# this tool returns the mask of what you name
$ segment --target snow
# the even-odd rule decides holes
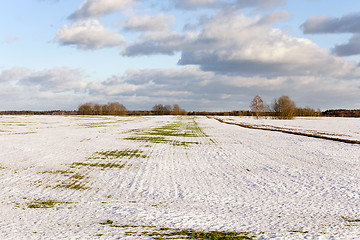
[[[204,117],[178,117],[172,116],[150,117],[70,116],[0,116],[0,239],[153,239],[140,232],[158,231],[162,227],[175,229],[193,229],[201,231],[224,231],[247,232],[256,239],[360,239],[360,145],[351,144],[268,131],[244,128],[234,125],[229,125]],[[290,121],[280,121],[269,119],[256,120],[249,118],[231,117],[228,121],[267,125],[333,134],[359,140],[360,124],[359,119],[333,118],[302,118]],[[190,135],[177,134],[157,136],[154,129],[172,125],[178,126],[182,133],[187,131]],[[137,151],[145,157],[122,156],[116,159],[99,153],[114,151]],[[58,201],[53,208],[30,208],[28,204],[48,200]],[[95,167],[95,163],[125,163],[123,168],[109,168]],[[109,219],[122,228],[103,224]],[[79,184],[80,188],[70,188],[66,186]],[[128,232],[139,234],[135,237]]]
[[[268,127],[277,128],[312,134],[317,134],[330,137],[345,139],[356,140],[360,140],[360,119],[352,118],[326,117],[298,117],[292,120],[283,120],[268,118],[261,118],[257,119],[252,117],[220,117],[220,119],[230,122],[251,124],[251,125]]]

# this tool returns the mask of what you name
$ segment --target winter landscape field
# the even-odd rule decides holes
[[[271,131],[244,128],[236,125],[226,124],[212,118],[182,116],[113,117],[109,116],[0,116],[0,239],[168,239],[173,238],[216,239],[316,239],[360,239],[360,145]],[[285,121],[234,117],[221,117],[223,121],[289,129],[360,141],[360,120],[341,118],[300,118]]]

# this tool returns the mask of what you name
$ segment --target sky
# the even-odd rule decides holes
[[[103,104],[117,100],[131,110],[151,110],[155,104],[171,105],[177,104],[188,111],[219,111],[248,110],[251,101],[258,94],[270,106],[274,99],[285,95],[290,97],[298,107],[310,107],[323,110],[340,108],[360,109],[360,1],[353,0],[163,0],[12,0],[3,2],[0,12],[0,110],[76,110],[80,104],[88,102]]]

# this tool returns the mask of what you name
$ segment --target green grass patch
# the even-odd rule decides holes
[[[96,128],[103,127],[107,127],[109,123],[110,124],[114,122],[96,122],[94,123],[89,123],[79,124],[79,126],[87,128]]]
[[[235,239],[237,240],[242,239],[240,240],[247,239],[252,239],[252,237],[246,235],[250,234],[245,232],[241,233],[234,232],[218,231],[214,231],[208,232],[198,231],[190,229],[185,229],[187,230],[167,230],[164,232],[155,232],[147,234],[147,236],[156,237],[155,239],[196,239],[200,240],[204,239],[225,240]]]
[[[100,225],[112,225],[113,223],[113,221],[108,219],[104,222],[101,222]]]
[[[143,142],[160,143],[167,143],[171,141],[169,140],[164,137],[158,136],[130,136],[132,137],[127,137],[123,139],[128,140]]]
[[[342,216],[342,218],[346,221],[350,223],[360,223],[360,219],[351,219],[347,217]]]
[[[191,229],[177,229],[161,227],[159,228],[155,226],[149,226],[127,225],[122,225],[114,224],[114,221],[107,219],[107,221],[99,223],[102,225],[109,225],[110,227],[123,228],[131,228],[133,231],[127,231],[125,235],[132,236],[137,238],[146,237],[151,237],[155,239],[194,239],[203,240],[207,239],[220,240],[220,239],[225,240],[234,240],[253,239],[249,232],[241,232],[219,231],[213,231],[207,232],[203,231],[199,231]]]
[[[72,175],[67,179],[59,184],[58,184],[53,188],[64,188],[76,190],[82,190],[91,189],[88,187],[86,187],[87,182],[82,180],[87,178],[86,176],[79,173],[76,173]]]
[[[126,163],[122,164],[116,163],[90,163],[80,162],[76,162],[71,165],[71,167],[79,166],[96,167],[104,169],[107,168],[117,168],[121,169],[125,167],[126,165]]]
[[[51,174],[61,174],[65,176],[69,176],[75,172],[68,170],[49,170],[47,171],[43,171],[42,174],[50,173]]]
[[[138,150],[127,149],[123,150],[115,150],[111,151],[95,152],[93,156],[88,159],[109,159],[107,158],[114,159],[119,159],[126,158],[130,159],[135,158],[146,158],[147,156],[143,154],[142,155],[143,151]]]
[[[11,134],[18,135],[23,135],[36,133],[38,132],[21,132],[19,133],[13,133]]]
[[[298,230],[291,230],[288,232],[295,233],[305,233],[303,234],[308,233],[308,231]]]
[[[59,201],[51,200],[42,201],[38,199],[31,202],[27,203],[27,207],[30,208],[52,208],[56,206],[56,205],[63,204],[70,204],[74,202],[63,202]]]
[[[134,129],[129,131],[134,135],[123,139],[142,142],[161,143],[166,143],[175,146],[188,146],[194,144],[201,144],[197,141],[190,140],[191,138],[208,137],[201,129],[198,125],[194,118],[190,119],[185,117],[179,117],[176,122],[167,124],[163,126],[149,129]],[[214,141],[210,139],[211,142],[214,143]]]

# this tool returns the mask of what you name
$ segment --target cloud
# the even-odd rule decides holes
[[[285,0],[234,0],[230,1],[224,0],[175,0],[175,7],[177,8],[191,10],[191,9],[206,8],[234,8],[241,9],[246,8],[269,9],[279,6],[283,5],[285,2]]]
[[[78,69],[72,69],[65,67],[56,67],[58,68],[47,69],[40,71],[36,71],[25,68],[16,68],[8,69],[1,72],[0,79],[0,83],[7,83],[11,82],[16,85],[22,88],[33,89],[37,89],[42,92],[46,91],[50,91],[56,93],[65,92],[69,91],[78,92],[82,91],[87,87],[88,81],[84,80],[82,71]]]
[[[278,97],[284,94],[288,94],[301,106],[322,107],[320,108],[339,107],[344,106],[349,100],[356,101],[360,100],[358,95],[358,91],[360,84],[358,80],[343,79],[330,76],[304,76],[292,75],[272,77],[258,76],[247,76],[229,75],[218,73],[203,71],[198,66],[185,66],[185,67],[170,69],[129,69],[123,75],[111,77],[102,82],[97,83],[97,85],[89,85],[89,91],[91,95],[106,99],[112,98],[117,99],[127,106],[136,103],[137,107],[143,109],[150,109],[153,105],[158,103],[169,104],[178,103],[187,110],[227,110],[246,109],[253,97],[260,92],[263,98],[269,102],[275,97]],[[138,101],[141,100],[147,99],[145,102]]]
[[[86,20],[86,21],[74,23],[69,26],[65,25],[57,32],[56,39],[58,41],[63,45],[73,45],[80,49],[87,50],[92,50],[110,47],[118,47],[124,45],[126,41],[125,41],[124,37],[111,30],[107,29],[101,24],[96,20]]]
[[[360,13],[350,14],[344,16],[340,18],[333,18],[326,16],[316,16],[308,18],[305,23],[300,26],[303,30],[304,34],[309,34],[332,33],[360,33],[360,24],[359,26],[360,18]]]
[[[128,31],[165,31],[169,30],[169,25],[173,25],[175,21],[175,17],[173,16],[167,16],[163,14],[159,14],[155,16],[147,16],[149,15],[138,17],[140,16],[131,16],[123,25],[124,29]]]
[[[140,41],[131,44],[124,49],[121,54],[125,56],[133,56],[150,55],[159,54],[172,55],[176,53],[174,52],[180,51],[186,46],[194,48],[196,47],[194,43],[196,39],[196,34],[188,33],[187,34],[172,32],[154,32],[156,33],[143,34]]]
[[[350,33],[355,33],[348,42],[344,44],[335,45],[333,49],[332,48],[332,53],[338,56],[347,56],[356,55],[360,54],[360,42],[359,44],[360,36],[360,24],[359,26],[360,18],[360,13],[351,13],[353,14],[348,14],[340,18],[332,18],[327,16],[313,17],[308,18],[305,23],[300,26],[305,34],[327,34]]]
[[[355,34],[348,42],[344,44],[336,45],[335,46],[332,50],[333,53],[338,56],[347,56],[356,55],[360,54],[360,34]]]
[[[24,68],[16,67],[17,68],[7,69],[3,70],[0,75],[0,83],[7,83],[13,81],[17,81],[23,77],[26,76],[30,75],[32,71],[28,69]]]
[[[282,21],[288,19],[290,16],[289,12],[285,11],[279,11],[271,13],[267,15],[266,15],[258,21],[258,24],[261,25],[272,25],[280,21]]]
[[[35,70],[19,67],[14,67],[16,68],[7,69],[0,72],[0,100],[2,104],[2,110],[52,110],[56,109],[67,110],[74,110],[83,100],[81,100],[88,90],[88,85],[90,81],[84,78],[84,73],[82,70],[65,67],[59,67],[41,70]]]
[[[248,8],[250,7],[262,9],[270,9],[274,8],[278,6],[281,6],[285,4],[285,0],[237,0],[236,3],[236,7],[241,8]]]
[[[123,50],[122,54],[128,56],[160,54],[166,54],[170,55],[181,51],[181,58],[178,65],[198,65],[202,70],[225,74],[247,76],[267,76],[272,77],[290,75],[322,75],[347,77],[360,76],[360,71],[354,63],[332,55],[325,49],[321,49],[311,41],[306,39],[293,37],[276,28],[270,26],[275,23],[289,16],[287,12],[277,12],[261,17],[250,18],[236,12],[226,12],[217,14],[201,23],[202,31],[180,33],[168,32],[143,34],[140,41],[131,44]]]
[[[185,9],[190,9],[205,8],[209,8],[213,7],[221,2],[222,1],[216,0],[175,0],[175,7]]]
[[[248,76],[230,75],[205,71],[196,66],[185,66],[171,69],[129,69],[124,74],[112,76],[99,82],[92,82],[86,79],[82,70],[63,67],[40,70],[32,70],[24,68],[14,68],[5,70],[0,73],[0,100],[2,104],[2,109],[31,109],[36,110],[59,109],[76,109],[79,104],[87,102],[105,103],[109,101],[119,101],[129,109],[151,109],[156,103],[171,104],[178,103],[181,107],[190,111],[195,110],[207,110],[216,111],[248,109],[249,103],[254,96],[260,93],[262,98],[269,103],[274,97],[278,97],[284,94],[289,95],[300,106],[310,106],[316,108],[326,108],[354,106],[353,102],[360,102],[359,90],[360,82],[355,79],[344,79],[331,76],[304,76],[292,75],[272,77],[258,76]]]
[[[13,35],[15,36],[8,36],[8,37],[4,39],[3,43],[10,44],[14,42],[18,41],[22,39],[22,36],[18,35]]]
[[[94,18],[92,17],[98,18],[104,15],[114,13],[112,12],[123,10],[130,6],[134,4],[134,0],[85,0],[78,9],[78,10],[69,16],[69,19],[76,20],[81,19]]]

